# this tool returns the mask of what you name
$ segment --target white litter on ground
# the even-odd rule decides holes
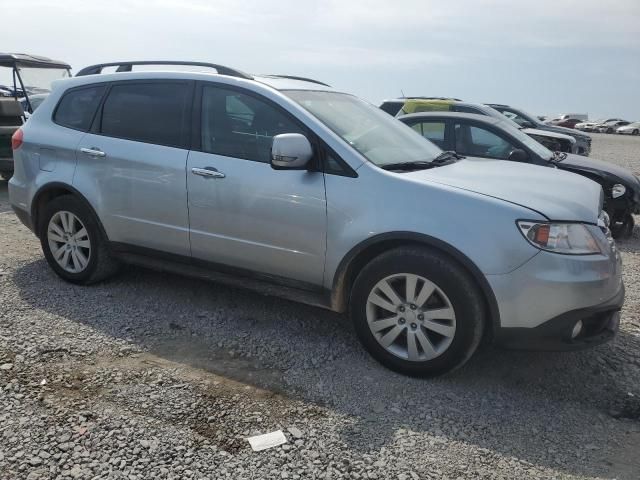
[[[272,432],[247,438],[251,446],[254,451],[260,451],[281,445],[288,442],[284,434],[280,429],[276,431]]]

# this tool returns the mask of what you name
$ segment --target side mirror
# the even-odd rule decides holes
[[[304,135],[295,133],[275,135],[272,141],[271,156],[271,165],[273,169],[288,169],[301,170],[306,168],[308,163],[313,155],[312,147],[309,141]]]
[[[528,161],[529,157],[526,151],[525,151],[521,149],[515,149],[510,152],[508,156],[508,160],[513,161],[520,162],[524,162]]]

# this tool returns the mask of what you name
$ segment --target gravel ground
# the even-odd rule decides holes
[[[620,334],[614,342],[588,351],[569,353],[534,353],[484,349],[455,374],[434,380],[409,379],[387,371],[368,357],[360,347],[348,322],[336,314],[274,298],[181,277],[130,268],[111,281],[87,288],[63,283],[48,269],[35,238],[8,209],[5,182],[0,184],[0,479],[187,479],[222,478],[245,479],[368,478],[372,479],[483,478],[640,478],[640,227],[620,247],[624,256],[627,297]],[[640,138],[594,135],[594,157],[617,162],[640,174]],[[252,452],[245,437],[278,429],[284,430],[289,443],[263,452]]]

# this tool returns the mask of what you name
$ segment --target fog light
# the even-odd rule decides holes
[[[612,198],[618,198],[624,195],[626,191],[626,187],[624,185],[620,184],[614,184],[612,188]]]
[[[571,337],[571,339],[575,339],[581,332],[583,327],[583,323],[582,320],[579,320],[574,326],[572,330]]]

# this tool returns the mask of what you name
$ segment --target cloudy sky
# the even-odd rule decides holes
[[[468,101],[508,103],[541,114],[588,112],[592,116],[616,116],[640,120],[640,0],[538,0],[531,2],[504,0],[459,0],[451,3],[435,0],[242,0],[108,0],[22,0],[10,3],[16,21],[3,25],[0,31],[1,49],[39,54],[68,61],[76,71],[87,64],[128,59],[174,59],[209,61],[228,65],[253,73],[279,73],[314,77],[375,102],[401,95],[454,96]]]

